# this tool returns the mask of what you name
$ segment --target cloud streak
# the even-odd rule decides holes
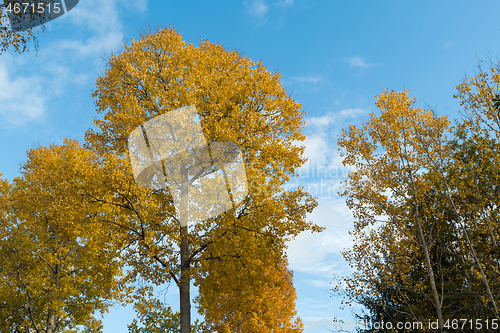
[[[375,65],[377,64],[373,64],[367,63],[359,56],[355,56],[353,57],[344,59],[349,63],[349,64],[351,68],[367,68]]]
[[[294,0],[275,0],[271,1],[267,0],[244,0],[243,3],[245,7],[248,14],[258,19],[262,23],[267,22],[267,18],[272,8],[276,14],[276,10],[284,12],[288,8],[294,5]],[[284,17],[282,15],[278,20],[278,26],[282,26],[284,21]]]
[[[269,8],[265,1],[263,0],[247,0],[246,2],[245,0],[245,5],[247,8],[249,14],[260,19],[264,19],[264,18],[268,12]]]
[[[311,83],[315,84],[321,82],[322,80],[320,76],[305,76],[303,77],[292,77],[287,80],[298,82],[301,83]]]

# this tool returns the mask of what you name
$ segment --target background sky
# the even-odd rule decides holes
[[[352,215],[336,192],[349,170],[343,168],[336,144],[337,138],[343,127],[353,124],[360,126],[371,112],[376,112],[375,97],[384,87],[400,91],[406,88],[417,98],[417,106],[430,106],[440,115],[448,115],[450,121],[458,117],[459,103],[453,97],[455,87],[467,75],[474,75],[479,60],[497,62],[500,51],[500,1],[411,1],[265,0],[225,1],[117,0],[82,0],[72,11],[46,25],[48,32],[39,36],[39,51],[22,54],[8,53],[0,54],[0,171],[8,181],[19,175],[18,169],[26,160],[26,151],[39,145],[61,144],[64,138],[83,140],[85,131],[93,125],[93,117],[97,116],[91,95],[95,88],[95,79],[104,73],[106,54],[119,52],[123,42],[127,43],[149,24],[153,29],[172,26],[187,41],[197,45],[204,39],[221,44],[227,49],[236,50],[256,61],[260,60],[272,71],[279,71],[287,91],[306,111],[305,145],[309,164],[300,169],[300,178],[291,182],[289,186],[305,185],[318,199],[319,205],[309,218],[327,229],[319,234],[303,234],[288,244],[289,268],[294,271],[298,314],[306,324],[335,318],[353,321],[352,309],[339,310],[340,299],[329,295],[335,275],[349,275],[351,271],[340,252],[353,244],[348,232],[352,227]],[[104,333],[127,332],[126,326],[135,317],[131,307],[112,309],[104,318]],[[177,288],[173,285],[162,298],[177,310],[179,305]],[[308,329],[304,332],[328,332],[323,324],[321,329]],[[193,305],[193,318],[197,314]]]

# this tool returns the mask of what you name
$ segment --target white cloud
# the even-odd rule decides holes
[[[93,31],[93,34],[85,40],[77,40],[71,39],[59,41],[56,49],[61,51],[66,50],[73,50],[76,57],[82,57],[95,56],[100,54],[105,50],[115,50],[120,46],[123,39],[122,26],[119,20],[117,4],[116,0],[101,1],[97,0],[90,0],[88,1],[82,1],[70,12],[66,15],[74,25],[83,27],[87,30]],[[139,2],[144,5],[145,1]],[[52,48],[51,53],[55,52]]]
[[[318,130],[324,130],[326,126],[329,126],[333,124],[337,121],[342,120],[346,118],[356,118],[361,115],[369,113],[368,111],[360,108],[348,108],[335,113],[329,112],[326,115],[318,117],[313,117],[306,119],[306,127],[312,127],[312,126],[316,127],[315,132],[316,134]]]
[[[5,64],[12,64],[12,61],[2,61],[0,64],[0,111],[1,123],[6,123],[16,125],[24,125],[30,121],[39,120],[45,116],[47,95],[40,77],[35,76],[27,77],[11,77],[8,68],[12,67]]]
[[[335,121],[335,117],[332,113],[328,113],[327,115],[319,117],[313,117],[307,120],[306,125],[309,126],[321,127],[328,126],[334,123]]]
[[[281,28],[284,26],[286,19],[285,12],[294,4],[294,0],[271,0],[273,1],[265,0],[244,0],[243,3],[246,9],[247,13],[257,19],[257,23],[260,25],[267,24],[269,23],[276,26],[276,27]],[[273,21],[268,20],[271,10],[273,13]]]
[[[346,60],[352,68],[367,68],[371,66],[373,66],[376,64],[371,64],[367,63],[359,56],[353,56],[355,57],[347,58]]]
[[[450,42],[443,44],[443,48],[446,49],[451,47],[452,45],[452,43]]]
[[[309,280],[308,283],[315,287],[320,288],[326,288],[331,289],[332,287],[331,280],[320,280],[312,279],[314,280]]]
[[[360,108],[347,108],[349,109],[344,109],[339,112],[338,113],[339,116],[343,118],[345,118],[350,117],[355,118],[363,114],[368,114],[368,111]]]
[[[256,17],[260,19],[263,19],[267,13],[269,9],[267,5],[264,0],[246,0],[245,2],[245,6],[247,7],[249,14]]]
[[[307,76],[303,77],[293,77],[289,78],[290,81],[294,81],[302,83],[317,83],[321,82],[321,77],[317,76]]]
[[[345,267],[345,263],[341,255],[341,251],[352,245],[352,238],[347,232],[352,229],[352,214],[341,197],[329,198],[320,196],[318,199],[318,206],[307,218],[317,224],[327,228],[320,233],[315,233],[305,232],[300,234],[293,240],[289,242],[287,252],[290,269],[310,274],[316,276],[320,279],[331,278],[335,272],[339,272],[343,275],[350,273],[349,267]]]
[[[356,118],[364,114],[368,114],[369,111],[364,109],[358,108],[347,108],[334,113],[333,112],[329,112],[325,115],[317,117],[310,117],[306,118],[306,127],[310,128],[311,126],[318,127],[323,127],[331,125],[337,121],[340,121],[346,118]],[[318,128],[314,128],[314,132],[317,133]]]
[[[102,1],[98,0],[81,1],[72,11],[48,25],[50,32],[62,28],[76,33],[66,39],[57,39],[49,43],[41,44],[36,59],[31,59],[24,57],[11,57],[7,54],[2,55],[0,62],[0,119],[3,124],[19,126],[43,119],[47,115],[48,107],[55,96],[59,96],[68,93],[68,85],[75,84],[80,86],[85,85],[95,78],[94,74],[99,70],[102,63],[101,55],[106,51],[116,52],[122,44],[123,34],[119,16],[120,10],[119,6],[123,6],[127,9],[137,11],[146,9],[147,1],[142,0],[137,3],[124,4],[115,0]],[[84,32],[83,37],[78,37],[80,30]]]
[[[136,10],[142,13],[147,11],[148,0],[135,0],[133,1],[126,1],[122,2],[126,9],[131,10]]]
[[[306,124],[304,132],[305,134],[305,140],[300,142],[295,142],[296,145],[305,145],[304,156],[309,160],[301,167],[296,171],[301,175],[309,175],[313,172],[321,169],[324,174],[325,171],[330,175],[336,175],[335,178],[345,178],[352,167],[343,167],[342,160],[339,154],[337,143],[339,130],[348,118],[356,118],[369,112],[368,110],[356,108],[343,109],[337,112],[329,112],[323,116],[315,117],[305,117]]]
[[[306,148],[305,149],[304,154],[307,158],[309,163],[315,165],[324,165],[327,161],[327,156],[330,149],[329,145],[326,141],[324,135],[320,134],[316,135],[307,136],[303,142]]]
[[[317,287],[323,287],[325,276],[332,277],[334,273],[345,276],[352,272],[341,255],[341,251],[352,246],[352,238],[348,232],[353,226],[353,217],[343,198],[337,195],[341,188],[340,181],[345,179],[352,168],[343,166],[337,144],[337,134],[343,125],[354,118],[367,114],[368,110],[357,108],[349,108],[334,112],[330,112],[317,117],[305,117],[306,125],[304,131],[306,138],[300,144],[305,145],[304,155],[309,160],[297,171],[298,177],[290,181],[290,188],[303,185],[306,191],[317,197],[318,205],[314,211],[309,215],[307,219],[327,228],[322,233],[301,233],[293,240],[289,242],[287,252],[291,269],[301,272],[314,275],[317,279],[310,283]]]
[[[58,50],[71,50],[74,52],[75,56],[82,57],[94,56],[103,53],[103,51],[113,50],[117,49],[120,45],[124,35],[120,32],[109,32],[109,33],[90,38],[83,42],[79,40],[65,40],[61,41],[58,45]]]
[[[103,32],[111,30],[121,30],[121,25],[118,19],[118,15],[117,0],[100,1],[98,0],[89,0],[87,1],[82,1],[70,12],[66,16],[76,25],[86,26],[84,28],[99,32]]]

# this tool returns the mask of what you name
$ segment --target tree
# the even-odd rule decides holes
[[[500,148],[499,144],[490,139],[487,144],[484,138],[459,142],[460,133],[455,133],[458,137],[448,143],[453,149],[453,158],[446,168],[447,182],[434,178],[432,187],[421,202],[422,211],[426,212],[421,219],[424,230],[429,230],[429,237],[432,241],[430,249],[430,255],[437,281],[441,281],[440,286],[440,294],[443,300],[442,307],[443,314],[447,319],[444,326],[452,320],[458,321],[468,316],[485,320],[496,319],[494,307],[489,299],[489,295],[482,280],[482,276],[474,261],[461,225],[464,221],[456,216],[455,209],[438,204],[447,201],[447,186],[451,187],[453,200],[460,215],[467,217],[468,232],[477,256],[487,275],[489,287],[494,295],[498,289],[498,253],[490,232],[497,233],[498,223],[492,223],[498,214],[492,209],[492,203],[496,201],[494,179],[498,178],[498,168],[492,168],[491,162],[481,154],[480,147]],[[425,260],[422,251],[407,251],[413,247],[411,237],[414,226],[410,218],[402,227],[404,231],[401,238],[384,238],[384,243],[376,248],[384,250],[383,254],[375,251],[363,254],[364,260],[356,265],[368,264],[372,274],[373,280],[364,279],[360,284],[364,284],[367,289],[363,294],[353,295],[352,289],[347,292],[369,311],[357,317],[370,322],[392,322],[394,327],[399,322],[426,322],[433,310],[428,301],[429,290],[423,264]],[[388,280],[383,272],[393,272],[394,278]],[[454,329],[462,332],[470,332],[470,325],[462,329]],[[382,234],[387,229],[382,226],[375,231]],[[405,274],[401,274],[401,265],[406,267]],[[490,328],[483,327],[483,331],[495,331]],[[372,332],[373,328],[359,331]],[[462,189],[466,183],[468,188]]]
[[[38,28],[34,28],[38,25],[62,14],[56,14],[50,9],[53,9],[55,0],[47,0],[37,1],[36,5],[33,1],[23,1],[9,0],[0,5],[0,54],[12,47],[15,52],[21,53],[28,50],[27,45],[32,41],[36,52],[38,46],[37,35],[38,31],[45,32],[45,28],[43,25]],[[6,26],[7,21],[10,21],[10,30]],[[60,11],[63,11],[59,4]],[[44,4],[38,8],[39,4]]]
[[[83,327],[84,332],[101,332],[102,323],[93,316],[95,312],[105,312],[112,301],[121,299],[120,294],[130,291],[120,280],[119,249],[116,244],[112,246],[108,241],[112,235],[112,230],[99,228],[97,221],[99,213],[91,208],[77,191],[79,184],[83,181],[81,172],[97,162],[91,154],[73,141],[67,141],[64,145],[33,149],[28,154],[28,162],[23,166],[22,177],[15,178],[12,185],[1,179],[0,188],[0,318],[0,332],[44,332],[48,333],[63,332],[76,332]]]
[[[498,305],[499,278],[498,243],[499,225],[498,221],[499,139],[499,117],[497,101],[500,79],[498,68],[493,66],[489,72],[482,71],[472,79],[467,79],[457,87],[465,114],[452,130],[455,139],[449,140],[444,134],[449,125],[444,117],[438,118],[429,110],[415,109],[404,93],[382,92],[377,103],[383,113],[379,119],[373,115],[361,131],[352,126],[338,142],[346,151],[344,163],[357,166],[357,170],[351,174],[343,192],[351,209],[355,212],[355,246],[343,254],[352,266],[358,268],[353,279],[347,277],[345,291],[350,299],[366,306],[369,311],[358,317],[371,321],[416,321],[425,322],[432,312],[436,313],[440,330],[451,328],[448,321],[473,315],[484,320],[499,320]],[[380,220],[380,216],[387,217],[386,221]],[[377,151],[378,143],[383,148]]]
[[[445,139],[444,133],[449,124],[445,117],[437,118],[429,110],[413,107],[417,100],[408,98],[408,92],[388,92],[384,89],[378,97],[376,104],[382,112],[379,118],[372,113],[361,131],[351,124],[349,131],[343,130],[342,137],[338,141],[339,147],[345,149],[343,164],[356,166],[356,170],[351,172],[340,195],[347,197],[347,205],[354,211],[355,225],[353,235],[358,242],[353,249],[345,254],[346,259],[355,263],[358,269],[361,280],[373,281],[372,264],[361,268],[363,260],[376,260],[368,253],[379,253],[383,256],[387,245],[394,239],[407,236],[403,227],[409,219],[413,221],[415,232],[410,236],[412,241],[407,251],[416,252],[422,250],[425,260],[424,264],[432,293],[432,302],[441,329],[444,323],[441,302],[430,252],[431,242],[427,231],[423,227],[422,218],[426,212],[421,210],[424,195],[431,183],[423,177],[422,173],[433,168],[433,161],[447,159],[448,152],[443,144]],[[373,231],[370,227],[377,224],[377,216],[387,216],[388,219],[381,228],[381,232]],[[380,273],[389,281],[395,279],[398,274],[386,269]],[[348,281],[357,294],[362,293],[363,287],[353,279]],[[408,274],[408,266],[401,266],[402,275]]]
[[[300,132],[303,125],[301,108],[281,87],[279,73],[271,74],[260,62],[256,63],[234,51],[227,51],[222,46],[205,41],[198,47],[183,42],[180,35],[171,29],[163,29],[135,40],[120,53],[111,57],[105,75],[97,80],[97,88],[95,92],[97,111],[104,114],[104,118],[94,120],[98,130],[89,130],[86,134],[87,147],[100,155],[104,164],[112,166],[113,174],[100,173],[92,185],[102,189],[101,193],[87,192],[87,198],[107,210],[105,221],[111,225],[119,227],[130,246],[125,260],[132,268],[130,277],[142,276],[151,283],[158,284],[173,279],[180,290],[181,333],[189,333],[190,317],[189,283],[191,279],[198,283],[202,277],[199,261],[211,259],[202,255],[222,245],[232,232],[249,239],[262,232],[277,240],[276,245],[283,247],[281,240],[291,239],[304,230],[321,231],[320,227],[306,220],[306,214],[316,206],[315,200],[300,188],[294,191],[285,191],[281,187],[305,160],[302,156],[304,147],[295,146],[293,142],[305,139]],[[241,204],[223,214],[194,225],[189,233],[187,226],[182,226],[173,206],[172,195],[168,189],[143,189],[136,185],[131,172],[127,139],[131,131],[150,119],[187,105],[195,105],[201,119],[201,124],[208,143],[227,142],[236,144],[242,152],[249,192]],[[248,267],[253,271],[259,267]]]

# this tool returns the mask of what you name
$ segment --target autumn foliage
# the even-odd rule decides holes
[[[296,319],[295,292],[285,253],[285,243],[303,231],[322,231],[320,227],[307,220],[306,216],[316,205],[315,199],[301,188],[286,192],[282,185],[295,175],[295,169],[304,163],[303,147],[295,144],[305,138],[301,133],[304,113],[281,85],[279,73],[270,73],[263,64],[227,50],[220,45],[204,41],[198,47],[185,43],[173,29],[162,29],[125,45],[120,53],[111,56],[105,74],[96,80],[95,105],[100,116],[95,118],[95,128],[87,131],[84,145],[70,139],[61,145],[32,149],[22,175],[11,184],[3,180],[0,216],[2,221],[0,250],[10,254],[1,275],[0,310],[9,312],[8,328],[57,332],[66,329],[81,329],[87,332],[99,331],[100,323],[93,316],[94,310],[105,311],[111,301],[134,302],[150,331],[156,330],[147,308],[168,320],[178,318],[153,299],[145,300],[143,292],[154,286],[172,282],[180,291],[180,332],[191,332],[190,281],[199,286],[197,305],[209,329],[238,332],[264,331],[287,332]],[[187,228],[181,225],[169,189],[144,189],[136,184],[131,170],[127,139],[132,130],[154,117],[187,105],[196,105],[207,142],[233,142],[242,150],[248,184],[248,195],[239,205],[222,214]],[[130,326],[130,330],[143,331],[139,326]],[[19,290],[19,295],[13,295],[11,290]],[[147,286],[138,289],[138,282]]]
[[[28,154],[28,162],[23,166],[22,175],[9,184],[6,180],[1,180],[0,279],[0,332],[58,332],[64,328],[73,329],[79,325],[85,326],[88,332],[99,332],[102,326],[100,321],[93,316],[97,312],[104,313],[112,302],[121,299],[120,293],[129,290],[120,281],[121,269],[118,261],[119,249],[118,244],[111,244],[114,230],[101,228],[98,216],[101,212],[83,198],[82,187],[88,180],[85,170],[91,170],[97,161],[92,153],[83,149],[79,144],[68,140],[64,145],[33,149]]]
[[[424,322],[424,331],[433,331],[426,323],[437,320],[439,324],[434,330],[445,331],[452,329],[464,332],[476,330],[493,331],[500,318],[498,311],[500,286],[499,282],[498,245],[500,226],[498,219],[499,149],[499,110],[497,101],[500,85],[500,77],[497,65],[487,71],[480,70],[476,76],[465,80],[457,88],[463,111],[462,118],[452,127],[445,116],[438,117],[431,109],[415,107],[416,100],[409,97],[408,92],[383,91],[376,100],[381,116],[373,114],[361,129],[351,125],[338,141],[345,164],[355,166],[341,193],[354,214],[354,246],[344,252],[345,258],[356,270],[353,276],[343,278],[334,290],[344,294],[348,301],[364,305],[367,311],[357,315],[362,319],[373,322],[392,322],[395,328],[397,322]],[[459,328],[451,325],[462,318],[476,318],[482,321],[482,329],[476,323]]]

